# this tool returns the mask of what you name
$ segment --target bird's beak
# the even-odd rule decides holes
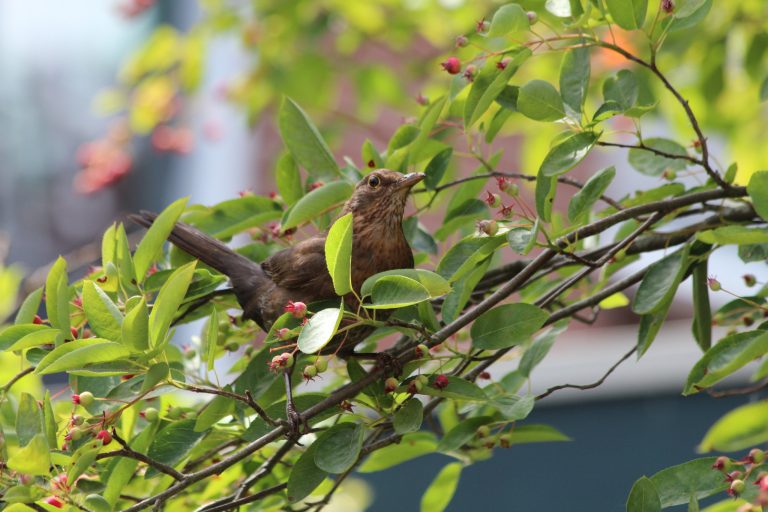
[[[403,176],[397,183],[397,189],[409,189],[417,183],[421,181],[425,178],[425,173],[410,173]]]

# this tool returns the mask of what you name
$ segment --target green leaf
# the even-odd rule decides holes
[[[127,458],[119,458],[109,474],[105,489],[103,493],[104,498],[114,507],[119,497],[124,491],[124,486],[135,476],[135,472],[138,465],[138,461],[125,457]],[[145,455],[150,443],[154,438],[158,423],[154,423],[143,429],[129,443],[132,449]]]
[[[567,323],[561,324],[556,324],[556,326],[546,331],[536,338],[531,345],[526,350],[521,358],[518,366],[518,370],[523,377],[529,377],[534,368],[542,361],[549,351],[559,335],[566,330]]]
[[[402,276],[419,282],[428,292],[431,298],[439,297],[451,291],[451,285],[440,275],[430,271],[422,269],[395,269],[378,273],[366,279],[361,288],[361,295],[364,297],[371,295],[374,287],[378,280],[384,277],[391,276]]]
[[[539,176],[548,177],[554,177],[565,173],[577,165],[589,152],[599,137],[593,132],[580,132],[570,136],[552,148],[547,154],[539,170]]]
[[[525,31],[529,29],[530,25],[527,15],[521,6],[515,3],[502,5],[494,14],[487,35],[489,37],[501,37],[513,32]]]
[[[387,150],[388,155],[390,155],[400,148],[407,146],[414,141],[420,132],[419,128],[411,124],[403,124],[397,128],[397,129],[390,139]]]
[[[332,209],[340,205],[348,199],[353,191],[353,186],[345,181],[333,181],[311,191],[300,199],[288,210],[284,213],[281,223],[281,229],[285,230],[293,228],[312,220],[316,219],[319,215]]]
[[[685,160],[668,158],[664,156],[660,156],[650,151],[637,148],[629,149],[629,154],[628,159],[631,166],[640,173],[652,176],[661,176],[668,169],[675,171],[680,171],[685,169],[687,164]],[[676,142],[667,139],[659,138],[651,138],[643,140],[644,146],[669,154],[683,156],[687,155],[686,149]]]
[[[205,345],[205,356],[207,371],[211,372],[214,368],[215,357],[219,333],[218,310],[214,307],[207,322],[204,339]]]
[[[616,175],[615,167],[611,166],[600,171],[591,176],[581,189],[571,198],[568,208],[568,219],[572,222],[589,212],[594,205],[604,193]]]
[[[657,490],[663,508],[677,505],[688,504],[692,496],[698,500],[724,491],[729,485],[725,483],[721,473],[712,469],[712,465],[715,461],[715,457],[697,459],[675,466],[660,471],[650,478]]]
[[[641,316],[638,332],[637,354],[639,358],[643,356],[651,346],[668,315],[671,306],[673,302],[672,298],[661,303],[661,307],[655,311]]]
[[[352,291],[351,274],[352,239],[353,235],[353,213],[349,213],[336,220],[329,230],[325,243],[325,257],[328,270],[333,282],[334,289],[337,295],[342,296]]]
[[[287,482],[287,495],[289,502],[294,503],[302,500],[311,494],[313,490],[319,486],[327,476],[328,473],[317,467],[314,460],[317,447],[317,441],[306,449],[293,466]]]
[[[768,171],[759,171],[754,173],[751,177],[747,187],[747,191],[751,199],[756,212],[765,220],[768,220]]]
[[[437,267],[436,272],[441,276],[454,282],[460,279],[472,271],[482,262],[494,254],[497,248],[505,243],[505,235],[498,235],[493,237],[470,236],[462,240],[449,249],[443,256]]]
[[[437,450],[443,452],[448,452],[457,450],[463,446],[468,442],[475,437],[477,429],[481,426],[491,423],[493,419],[489,416],[480,416],[466,419],[462,421],[445,434],[445,435],[439,442],[437,446]]]
[[[372,142],[368,139],[366,139],[363,144],[361,151],[362,155],[362,159],[368,170],[371,170],[384,167],[384,162],[380,154]]]
[[[488,397],[482,389],[475,384],[459,377],[451,376],[447,376],[448,381],[448,385],[441,389],[434,386],[435,376],[429,378],[429,384],[422,389],[421,393],[425,395],[459,400],[479,402],[487,401]]]
[[[450,163],[453,152],[453,147],[448,147],[440,152],[431,159],[424,171],[425,177],[424,181],[425,187],[429,190],[434,190],[442,179]]]
[[[557,179],[556,177],[549,178],[539,174],[536,180],[535,197],[536,209],[540,219],[545,222],[550,222],[554,199],[556,191]]]
[[[401,435],[412,432],[418,431],[421,426],[423,419],[423,404],[418,398],[410,398],[404,402],[400,409],[396,411],[393,417],[393,426],[396,433]]]
[[[146,278],[147,272],[153,263],[161,256],[163,245],[172,231],[174,226],[187,204],[188,198],[184,197],[174,202],[163,210],[153,222],[138,245],[133,256],[136,280],[139,284]]]
[[[22,474],[33,475],[48,475],[51,463],[50,456],[50,451],[45,434],[38,434],[25,446],[19,449],[11,456],[7,462],[8,468]]]
[[[34,331],[22,337],[6,350],[10,352],[14,352],[42,345],[54,343],[60,333],[59,329],[49,328],[43,325],[44,329]]]
[[[47,316],[52,326],[61,330],[67,336],[69,336],[70,319],[69,318],[69,294],[68,290],[66,261],[60,256],[52,266],[47,276],[45,287],[45,299]]]
[[[510,347],[525,342],[539,329],[543,326],[549,315],[543,310],[530,304],[522,303],[500,305],[482,314],[472,325],[470,331],[474,347],[489,350],[495,350]]]
[[[84,368],[92,364],[112,362],[130,357],[131,353],[123,344],[102,339],[96,338],[88,338],[88,343],[74,350],[62,354],[54,359],[42,370],[38,367],[36,373],[43,375],[47,374]],[[75,343],[75,341],[58,347],[42,360],[44,361],[50,357],[55,355],[58,350]]]
[[[417,432],[404,435],[400,443],[391,445],[378,450],[372,453],[358,469],[359,473],[369,473],[384,470],[421,456],[434,452],[437,445],[434,434],[430,432]]]
[[[291,155],[286,153],[279,158],[276,167],[275,179],[278,191],[280,195],[288,206],[290,206],[297,202],[303,195],[303,190],[301,176],[297,164]]]
[[[706,433],[698,448],[699,452],[718,451],[724,451],[728,452],[742,450],[762,444],[768,439],[768,402],[761,400],[760,401],[743,405],[728,412],[714,423]]]
[[[537,238],[539,225],[538,218],[531,228],[521,227],[512,227],[506,234],[506,238],[511,249],[517,253],[522,255],[526,255],[534,248]]]
[[[697,342],[700,348],[704,351],[708,350],[711,346],[712,330],[712,315],[709,297],[709,291],[707,283],[708,275],[708,261],[706,259],[693,266],[692,275],[693,317],[692,331]]]
[[[588,88],[591,70],[590,63],[590,55],[589,48],[585,47],[570,49],[564,54],[560,70],[560,77],[559,81],[560,91],[564,105],[574,113],[580,114],[585,100]]]
[[[330,149],[315,126],[304,111],[291,99],[286,97],[282,103],[278,117],[278,124],[281,135],[293,158],[313,176],[324,178],[334,177],[341,173]]]
[[[708,244],[714,244],[725,245],[734,244],[738,245],[761,244],[768,243],[768,230],[764,228],[751,228],[739,225],[732,225],[730,226],[725,226],[711,230],[702,231],[697,233],[697,239]]]
[[[424,286],[417,281],[408,277],[397,275],[388,275],[377,279],[371,291],[371,303],[364,306],[369,309],[390,309],[403,307],[425,301],[430,299],[430,293]]]
[[[548,122],[557,121],[565,117],[565,112],[562,98],[560,94],[554,86],[547,82],[542,80],[532,80],[521,87],[519,93],[517,103],[518,111],[527,117],[534,120]]]
[[[15,325],[32,323],[41,303],[43,291],[42,286],[29,294],[24,300],[19,308],[14,321]]]
[[[627,501],[626,508],[627,512],[661,512],[662,508],[661,504],[661,500],[654,484],[648,477],[644,476],[635,482],[631,490]]]
[[[205,435],[208,431],[197,431],[193,428],[197,420],[191,419],[186,419],[173,422],[158,432],[153,442],[148,451],[147,455],[151,458],[170,466],[175,466],[185,458],[195,447]],[[158,471],[153,468],[148,468],[145,478],[150,478],[158,474]]]
[[[163,284],[153,305],[148,321],[150,346],[156,349],[164,346],[168,330],[185,296],[194,273],[197,259],[176,269],[168,280]]]
[[[605,0],[605,4],[615,23],[626,30],[630,30],[642,28],[645,18],[647,10],[647,0]]]
[[[622,112],[626,111],[632,108],[637,101],[639,93],[639,88],[637,79],[631,71],[625,69],[619,71],[615,76],[607,78],[603,84],[603,96],[606,103],[617,104]]]
[[[91,465],[95,462],[102,445],[101,441],[92,438],[84,445],[77,449],[72,456],[72,464],[67,473],[67,485],[72,486],[81,475],[86,472]]]
[[[351,468],[357,460],[364,440],[364,426],[351,423],[340,423],[330,428],[316,441],[317,447],[315,453],[314,460],[317,467],[329,473],[340,474]]]
[[[168,364],[164,362],[160,362],[152,365],[144,376],[144,380],[141,389],[141,393],[144,393],[150,390],[156,385],[168,377],[170,373],[170,369]]]
[[[299,335],[297,342],[298,347],[303,353],[308,354],[316,353],[331,341],[338,328],[343,316],[343,310],[338,308],[328,308],[315,313],[304,327]]]
[[[233,413],[235,409],[235,403],[233,399],[225,396],[215,396],[199,414],[196,419],[194,430],[199,433],[208,429],[220,420]]]
[[[681,249],[665,257],[651,265],[640,284],[634,299],[632,310],[638,314],[646,314],[659,311],[674,295],[688,265],[689,246],[687,245]]]
[[[467,274],[453,283],[451,292],[446,295],[442,304],[441,315],[444,322],[449,323],[455,320],[464,308],[475,288],[483,277],[491,262],[491,258],[487,258],[479,263]]]
[[[103,338],[119,341],[122,336],[122,327],[123,318],[121,312],[104,291],[89,280],[83,281],[82,296],[83,307],[90,326],[96,335]]]
[[[759,94],[759,98],[761,102],[768,100],[768,75],[762,82],[760,87]]]
[[[549,425],[533,424],[519,425],[513,430],[509,432],[510,440],[510,444],[523,444],[541,442],[551,442],[568,441],[571,439]]]
[[[128,311],[122,324],[122,342],[127,346],[139,351],[145,351],[149,346],[149,313],[146,304],[146,300],[143,295],[139,302]]]
[[[10,347],[14,345],[27,336],[34,333],[48,330],[51,328],[41,324],[29,324],[11,325],[0,331],[0,351],[9,351]]]
[[[15,426],[19,444],[20,447],[24,447],[34,439],[38,435],[45,435],[43,413],[36,400],[33,396],[25,392],[21,392]]]
[[[454,462],[445,466],[431,483],[421,499],[420,512],[443,512],[450,502],[456,490],[462,469],[462,464],[458,462]]]
[[[518,421],[526,418],[532,410],[535,404],[535,397],[531,395],[520,396],[516,395],[503,395],[493,399],[492,403],[507,420],[514,421]]]
[[[531,49],[524,48],[506,55],[511,59],[503,70],[499,70],[495,61],[488,60],[483,66],[475,77],[465,103],[464,114],[465,129],[471,128],[488,109],[499,95],[506,87],[508,82],[526,59],[532,55]]]
[[[53,450],[58,449],[57,434],[58,431],[56,418],[51,401],[51,395],[49,390],[46,390],[45,396],[43,402],[43,414],[44,430],[47,436],[49,447]]]
[[[688,395],[713,385],[768,351],[768,331],[758,329],[746,332],[736,333],[725,337],[707,351],[691,370],[688,376],[683,394]]]
[[[277,202],[266,197],[251,195],[240,197],[221,202],[209,207],[196,206],[185,214],[185,221],[193,225],[199,229],[219,239],[227,239],[245,230],[262,225],[269,221],[279,219],[282,214],[282,209]]]

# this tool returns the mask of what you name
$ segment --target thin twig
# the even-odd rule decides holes
[[[600,379],[592,383],[583,385],[567,384],[559,385],[549,388],[535,398],[537,401],[546,397],[559,390],[566,389],[573,389],[586,390],[595,388],[603,384],[608,377],[625,361],[631,357],[636,351],[638,347],[635,346],[623,356],[613,365],[612,365]]]
[[[235,509],[240,506],[260,500],[266,497],[279,492],[287,488],[287,483],[282,483],[269,488],[268,488],[250,496],[244,497],[227,504],[222,505],[207,509],[206,512],[222,512]],[[132,509],[133,507],[131,509],[127,509],[126,512]]]
[[[714,398],[722,398],[734,396],[738,396],[750,394],[758,392],[768,388],[768,380],[767,380],[760,383],[750,386],[726,390],[720,391],[712,389],[707,389],[707,393]]]
[[[218,388],[210,388],[186,384],[181,384],[180,387],[186,390],[198,393],[212,394],[226,397],[243,402],[253,409],[263,420],[273,426],[279,425],[279,422],[270,417],[266,412],[253,398],[249,390],[245,391],[244,395]]]
[[[18,373],[13,377],[12,377],[10,381],[0,388],[3,393],[7,393],[14,384],[19,380],[25,376],[31,373],[35,370],[36,366],[32,366],[25,369]]]
[[[703,167],[704,164],[702,160],[693,157],[687,154],[683,155],[670,153],[648,146],[641,142],[636,145],[618,143],[599,141],[598,140],[597,145],[607,147],[613,147],[631,149],[637,149],[647,151],[662,157],[670,159],[676,159],[685,160]]]
[[[113,427],[112,432],[112,438],[122,446],[122,449],[103,453],[97,455],[96,460],[100,460],[105,458],[118,457],[128,457],[144,463],[160,472],[168,475],[179,481],[183,480],[185,475],[179,472],[172,467],[165,464],[132,449],[125,440],[122,439]]]

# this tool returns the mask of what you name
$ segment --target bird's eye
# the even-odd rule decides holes
[[[368,185],[372,188],[376,188],[380,185],[381,181],[379,177],[375,175],[372,176],[368,178]]]

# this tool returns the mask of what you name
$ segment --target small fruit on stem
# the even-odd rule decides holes
[[[397,388],[399,384],[398,380],[394,377],[390,377],[385,380],[384,386],[384,390],[386,393],[390,393],[394,392]]]
[[[458,74],[461,70],[461,64],[460,60],[456,57],[450,57],[441,63],[442,68],[448,73],[453,75]]]

